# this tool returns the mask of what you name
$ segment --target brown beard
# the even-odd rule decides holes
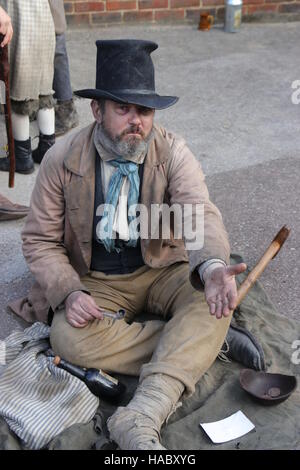
[[[154,134],[153,127],[147,137],[144,132],[138,128],[138,126],[133,125],[127,128],[120,134],[114,137],[111,133],[109,129],[105,125],[105,118],[100,125],[98,123],[98,137],[103,145],[109,152],[125,159],[128,158],[131,160],[137,159],[142,154],[146,154],[148,147],[149,143],[152,139]],[[130,133],[138,133],[142,138],[132,136],[124,142],[123,138]]]

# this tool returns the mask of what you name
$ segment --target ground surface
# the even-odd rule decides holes
[[[278,24],[244,24],[238,34],[227,34],[218,26],[204,33],[191,26],[168,26],[162,27],[146,25],[68,31],[67,40],[73,89],[94,88],[95,78],[96,39],[133,38],[155,40],[160,48],[152,54],[156,69],[156,87],[159,94],[179,95],[180,99],[177,106],[157,113],[156,118],[160,123],[184,136],[203,167],[212,199],[220,208],[229,234],[233,252],[240,252],[251,267],[255,264],[282,225],[287,224],[292,228],[291,234],[279,255],[270,264],[261,279],[265,289],[280,312],[290,318],[299,318],[300,224],[299,198],[300,162],[300,106],[292,103],[292,83],[300,78],[300,63],[299,54],[300,32],[299,23]],[[25,295],[33,281],[21,253],[20,231],[24,221],[1,222],[0,231],[0,337],[4,338],[16,326],[26,324],[5,310],[7,301]],[[1,192],[15,202],[28,204],[38,168],[34,174],[27,176],[16,174],[15,189],[8,189],[7,174],[0,173]],[[80,127],[92,121],[88,100],[77,100],[76,104],[80,115]],[[36,124],[31,124],[31,137],[37,136]],[[0,132],[4,140],[4,127],[1,121]],[[37,146],[37,140],[33,140],[33,146]]]

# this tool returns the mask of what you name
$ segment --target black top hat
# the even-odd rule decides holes
[[[156,109],[164,109],[176,103],[179,99],[174,96],[159,96],[155,91],[154,67],[150,54],[159,46],[155,43],[150,41],[128,39],[124,40],[96,40],[97,52],[96,89],[90,89],[78,90],[74,92],[77,96],[86,98],[97,99],[104,98],[119,102],[134,104]]]

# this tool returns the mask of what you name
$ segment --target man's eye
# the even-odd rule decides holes
[[[128,106],[126,105],[121,105],[117,107],[117,111],[122,114],[126,114],[128,111]]]
[[[140,113],[144,115],[150,115],[152,113],[152,109],[150,108],[143,107],[139,108]]]

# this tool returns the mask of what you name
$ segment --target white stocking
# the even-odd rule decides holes
[[[28,140],[30,135],[29,120],[29,115],[16,114],[15,112],[12,112],[12,127],[13,137],[15,140],[22,141],[26,141]]]
[[[37,117],[37,121],[40,133],[44,134],[45,135],[53,135],[55,132],[55,112],[54,108],[43,108],[38,111]]]

